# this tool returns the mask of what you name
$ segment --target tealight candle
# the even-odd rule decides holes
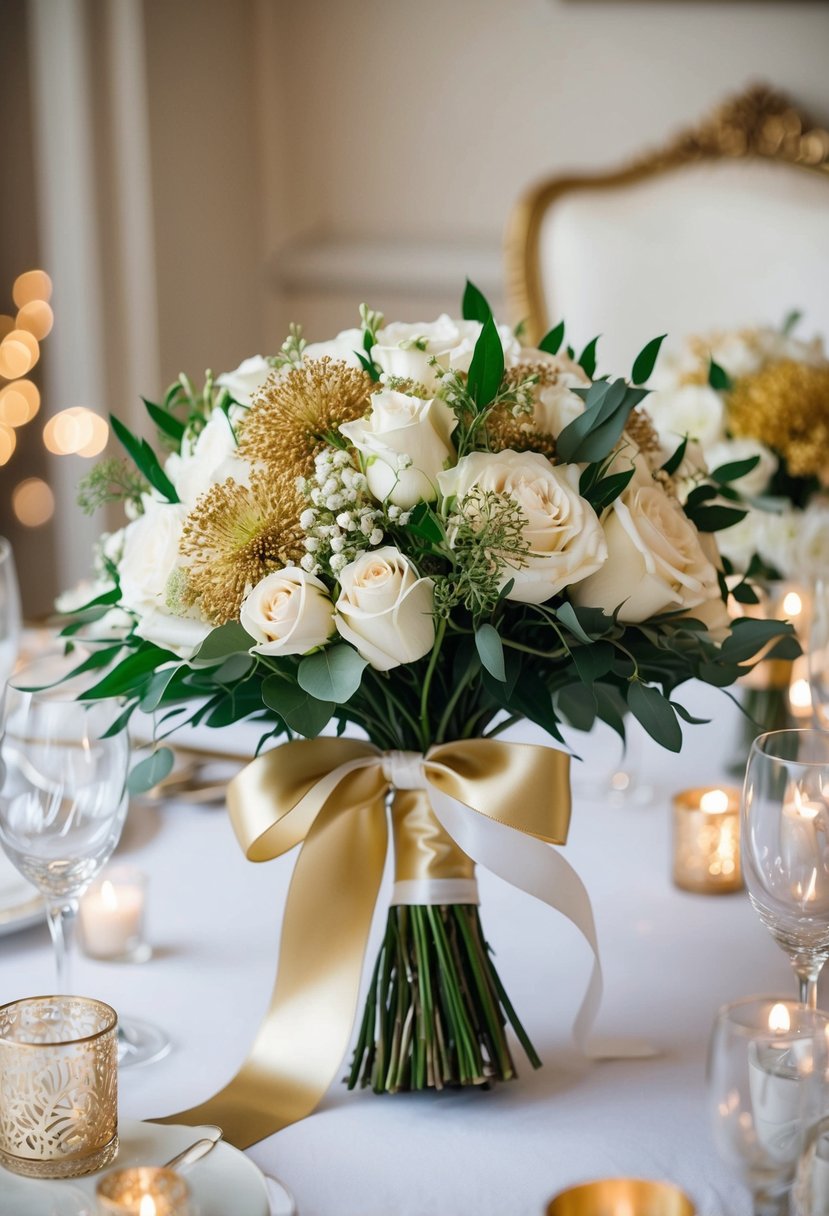
[[[104,1176],[97,1184],[96,1193],[100,1212],[109,1216],[188,1216],[190,1195],[189,1187],[181,1175],[166,1167],[131,1167],[114,1170]]]
[[[774,1161],[788,1162],[792,1155],[792,1146],[800,1132],[801,1102],[800,1086],[804,1076],[810,1071],[812,1046],[809,1040],[788,1037],[791,1021],[787,1006],[782,1002],[772,1006],[769,1016],[770,1039],[754,1041],[749,1046],[749,1084],[757,1139]]]
[[[144,917],[146,897],[146,876],[136,870],[122,867],[109,870],[103,878],[90,887],[80,902],[79,914],[81,939],[85,953],[94,958],[115,961],[144,962],[152,953],[144,940]]]
[[[725,893],[741,889],[739,817],[739,791],[729,787],[700,788],[682,791],[673,798],[673,882],[682,889],[698,893]]]

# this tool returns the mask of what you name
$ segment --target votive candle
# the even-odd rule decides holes
[[[731,787],[698,787],[678,792],[673,799],[673,882],[681,889],[697,893],[709,894],[733,892],[742,888],[740,849],[739,791]]]
[[[87,890],[81,901],[79,911],[81,943],[86,954],[92,958],[115,961],[144,962],[150,955],[150,950],[144,939],[144,922],[146,898],[146,876],[136,869],[115,866]]]

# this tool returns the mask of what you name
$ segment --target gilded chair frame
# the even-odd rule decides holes
[[[524,322],[526,341],[537,343],[549,327],[540,261],[540,240],[543,221],[549,210],[570,191],[599,191],[626,186],[703,161],[760,159],[780,162],[797,170],[820,174],[829,182],[829,131],[815,126],[807,115],[797,110],[787,96],[764,85],[755,85],[723,103],[698,125],[679,132],[664,146],[648,152],[615,170],[549,177],[533,186],[519,199],[510,216],[505,239],[507,290],[511,319]]]

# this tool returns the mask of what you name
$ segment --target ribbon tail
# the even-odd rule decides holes
[[[215,1124],[223,1128],[224,1138],[241,1150],[312,1113],[339,1071],[351,1036],[359,995],[364,955],[385,864],[387,831],[383,799],[345,812],[333,798],[314,822],[298,858],[288,894],[283,927],[279,968],[270,1006],[248,1056],[237,1075],[208,1101],[157,1121],[165,1123]]]
[[[472,859],[515,887],[532,895],[566,917],[582,935],[592,952],[593,960],[588,986],[573,1025],[574,1039],[583,1053],[593,1058],[621,1058],[651,1054],[643,1044],[619,1040],[591,1040],[590,1036],[601,1002],[603,983],[599,949],[592,906],[587,890],[572,866],[552,847],[473,810],[430,784],[429,792],[435,814],[446,830]]]

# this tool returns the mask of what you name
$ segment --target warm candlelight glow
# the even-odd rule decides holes
[[[27,527],[39,527],[49,521],[54,513],[54,495],[47,483],[39,478],[26,478],[15,487],[12,496],[12,505],[15,515],[20,523]]]
[[[102,902],[109,910],[115,910],[118,905],[118,900],[113,883],[109,880],[104,880],[101,888]]]
[[[141,1202],[139,1208],[139,1216],[156,1216],[157,1210],[155,1202],[152,1196],[148,1194],[141,1199]]]
[[[796,591],[789,591],[785,596],[783,600],[782,607],[784,615],[788,618],[799,616],[802,611],[803,606],[801,597]]]
[[[37,414],[40,404],[40,394],[35,384],[30,380],[20,379],[0,390],[0,423],[10,427],[19,427],[25,425]]]
[[[789,1011],[784,1003],[777,1003],[770,1009],[768,1024],[770,1030],[776,1033],[785,1033],[790,1030],[791,1022]]]
[[[38,340],[45,338],[51,331],[54,321],[53,311],[48,303],[43,300],[33,300],[22,307],[18,312],[16,320],[17,327],[28,331]]]
[[[707,792],[702,795],[700,802],[700,806],[703,811],[707,813],[720,814],[728,810],[729,802],[728,794],[720,789],[716,789]]]
[[[44,443],[49,451],[57,455],[67,455],[74,454],[87,457],[99,454],[106,445],[109,434],[108,423],[93,411],[85,407],[71,407],[61,411],[48,420],[44,428],[43,435]]]
[[[51,297],[52,291],[52,282],[48,274],[41,270],[32,270],[19,275],[14,283],[12,293],[14,302],[18,309],[36,300],[48,301]]]
[[[811,693],[809,681],[805,678],[799,678],[794,681],[790,687],[789,696],[790,703],[793,709],[805,709],[807,710],[811,708]]]
[[[0,466],[6,464],[9,460],[14,452],[16,445],[16,438],[14,430],[0,422]]]

